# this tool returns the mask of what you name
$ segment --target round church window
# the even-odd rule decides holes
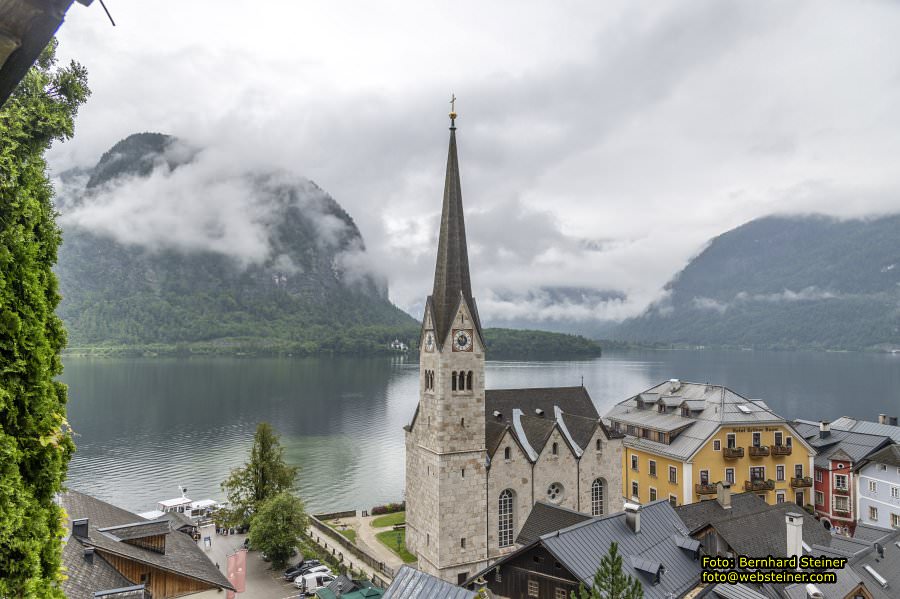
[[[563,497],[564,492],[564,488],[561,483],[555,482],[550,485],[547,490],[547,495],[548,499],[552,502],[557,503],[561,502]]]

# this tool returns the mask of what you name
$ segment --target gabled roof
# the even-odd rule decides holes
[[[890,437],[883,435],[876,435],[832,428],[827,436],[821,437],[819,423],[803,420],[796,420],[791,423],[793,427],[807,442],[818,450],[815,460],[815,466],[821,468],[830,468],[830,460],[837,459],[851,461],[855,463],[865,458],[880,448],[891,443]]]
[[[768,508],[767,502],[761,499],[755,493],[736,493],[731,495],[731,508],[727,509],[722,507],[717,500],[705,500],[693,503],[681,505],[674,508],[676,512],[692,535],[705,527],[728,519],[737,518],[763,511]]]
[[[591,516],[560,506],[550,504],[539,500],[532,508],[515,541],[518,545],[527,545],[539,539],[542,535],[574,525],[591,519]]]
[[[100,556],[95,554],[91,562],[85,559],[83,546],[71,538],[63,545],[62,556],[63,565],[67,568],[66,573],[67,577],[61,585],[65,595],[69,599],[93,599],[96,591],[122,588],[132,586],[131,582],[122,575],[111,565]]]
[[[507,421],[511,418],[513,409],[517,408],[528,414],[533,415],[536,409],[542,409],[551,419],[553,414],[553,406],[559,406],[562,411],[568,414],[590,418],[599,419],[599,414],[585,387],[580,386],[574,387],[529,388],[519,389],[489,389],[485,391],[485,413],[486,419],[497,419],[492,415],[494,411],[499,411],[503,420]]]
[[[713,526],[716,531],[736,553],[754,556],[783,556],[786,552],[786,537],[787,533],[786,514],[791,513],[799,514],[803,519],[803,528],[802,532],[803,542],[809,546],[818,545],[828,545],[833,536],[811,515],[794,503],[787,502],[768,506],[763,510],[741,516],[718,520]]]
[[[866,459],[857,467],[862,467],[869,463],[877,463],[900,468],[900,444],[892,444],[884,447],[878,451],[867,456]]]
[[[99,552],[105,552],[203,582],[215,587],[234,589],[227,579],[209,559],[203,551],[189,536],[169,531],[168,520],[147,521],[135,514],[74,490],[70,490],[60,495],[60,502],[70,519],[89,518],[88,538],[70,537],[67,544],[74,545],[76,540],[83,547],[93,547]],[[136,523],[141,524],[142,520],[149,527],[158,527],[160,532],[166,534],[166,552],[163,554],[124,542],[115,535],[116,531],[132,531]],[[64,563],[71,570],[83,566],[83,560]]]
[[[447,162],[440,229],[433,290],[429,300],[433,316],[438,345],[442,344],[450,331],[450,326],[462,299],[470,308],[474,322],[474,328],[483,340],[481,326],[471,288],[463,208],[456,139],[456,127],[453,123],[451,127]]]
[[[578,579],[589,584],[612,542],[617,542],[623,561],[623,571],[641,581],[646,599],[665,599],[682,596],[698,585],[701,568],[694,549],[683,548],[676,542],[676,538],[687,537],[687,530],[669,503],[662,500],[642,506],[640,517],[640,532],[635,534],[626,521],[626,513],[622,512],[588,520],[541,536],[535,541],[504,557],[473,577],[469,582],[539,545],[548,550],[561,565]],[[658,584],[652,584],[654,576],[641,568],[647,564],[665,564],[665,570]]]
[[[472,599],[476,596],[475,592],[454,585],[439,578],[427,574],[408,565],[404,565],[400,569],[383,596],[383,599]]]
[[[627,446],[648,451],[680,460],[690,459],[721,426],[765,424],[787,424],[783,418],[772,411],[763,401],[746,398],[724,386],[701,383],[686,382],[673,379],[657,385],[617,404],[603,417],[608,420],[642,428],[677,434],[668,444],[639,437],[627,436],[625,442]],[[648,398],[663,399],[667,405],[685,405],[691,409],[691,416],[682,416],[679,410],[660,414],[655,405],[647,402]],[[807,443],[801,438],[800,443],[809,448]],[[641,409],[638,400],[645,406]]]
[[[839,429],[862,433],[889,436],[896,443],[900,443],[900,426],[884,424],[850,418],[845,416],[838,419],[831,423],[832,430]]]

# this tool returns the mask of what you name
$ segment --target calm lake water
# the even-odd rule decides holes
[[[267,420],[280,432],[289,460],[302,466],[298,490],[313,511],[353,509],[401,499],[404,482],[403,429],[413,414],[417,399],[417,365],[414,360],[333,358],[287,359],[198,358],[192,359],[106,359],[66,358],[62,380],[70,386],[69,420],[77,433],[78,450],[70,465],[69,486],[135,511],[152,510],[158,500],[178,496],[178,484],[187,486],[189,497],[222,499],[219,482],[246,459],[257,422]],[[616,402],[670,378],[724,384],[749,397],[765,399],[772,408],[787,418],[832,419],[844,415],[874,420],[879,412],[900,413],[900,356],[872,354],[782,352],[650,351],[613,353],[591,361],[489,362],[487,368],[488,388],[579,385],[583,380],[602,415]]]

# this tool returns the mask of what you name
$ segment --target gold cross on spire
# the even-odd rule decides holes
[[[451,106],[451,110],[449,114],[451,121],[455,121],[457,114],[455,110],[455,103],[457,99],[455,95],[456,94],[451,93],[451,98],[450,102]]]

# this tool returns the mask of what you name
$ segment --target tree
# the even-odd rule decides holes
[[[293,554],[307,528],[308,521],[302,501],[288,491],[284,491],[262,503],[256,513],[252,516],[249,536],[251,547],[264,553],[269,557],[276,568],[281,568]]]
[[[251,516],[257,512],[266,501],[285,491],[293,490],[299,468],[287,464],[284,460],[284,450],[277,435],[269,423],[261,422],[257,427],[249,460],[243,467],[232,470],[229,476],[221,485],[230,506],[218,515],[217,520],[227,526],[241,526],[249,524]]]
[[[643,590],[639,581],[633,577],[624,573],[622,569],[622,558],[618,553],[618,546],[617,542],[612,542],[608,553],[602,557],[600,566],[595,574],[591,588],[588,589],[581,583],[578,594],[571,593],[571,599],[643,599]]]
[[[61,579],[61,544],[63,515],[53,498],[61,489],[74,446],[66,420],[66,386],[54,379],[62,372],[60,353],[66,342],[65,328],[54,312],[60,298],[52,268],[62,239],[52,201],[53,193],[43,155],[53,141],[71,138],[77,109],[89,96],[85,69],[74,61],[66,67],[56,67],[56,40],[52,40],[0,111],[0,574],[0,597],[63,597],[58,584]]]

